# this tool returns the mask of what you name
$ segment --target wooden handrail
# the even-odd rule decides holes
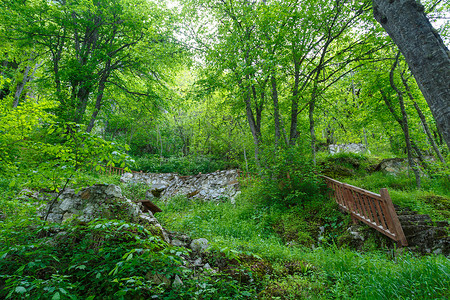
[[[380,190],[380,195],[336,180],[326,176],[321,177],[325,179],[327,186],[333,190],[333,198],[338,203],[339,207],[350,214],[354,220],[358,220],[377,230],[390,238],[399,243],[403,246],[407,246],[408,244],[388,191],[384,188]]]
[[[105,170],[100,170],[99,172],[104,174],[111,175],[122,175],[125,173],[144,173],[141,171],[135,171],[133,170],[127,171],[126,172],[124,168],[109,166],[101,166],[105,168]]]

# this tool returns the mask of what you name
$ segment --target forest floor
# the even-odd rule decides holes
[[[155,203],[164,211],[155,215],[163,226],[174,235],[182,235],[194,239],[203,238],[208,240],[208,249],[197,258],[197,264],[186,264],[186,258],[194,257],[191,250],[165,243],[142,226],[125,220],[97,219],[88,223],[74,221],[58,225],[40,221],[36,215],[36,208],[42,204],[16,198],[18,190],[5,179],[0,182],[2,193],[0,229],[0,296],[9,299],[161,299],[416,299],[448,299],[450,295],[450,258],[437,254],[422,255],[397,247],[393,242],[365,226],[354,227],[349,217],[339,211],[335,202],[323,196],[311,197],[296,193],[296,197],[303,200],[296,205],[280,202],[267,201],[267,194],[272,190],[265,183],[256,179],[242,182],[242,193],[234,204],[229,201],[211,202],[197,201],[179,196]],[[406,175],[360,174],[362,165],[354,170],[355,176],[339,178],[344,181],[376,192],[381,187],[388,187],[394,202],[429,215],[436,221],[448,219],[448,201],[450,197],[441,183],[425,179],[425,188],[419,191],[414,189],[411,178]],[[86,175],[81,184],[85,186],[94,183],[120,184],[118,176]],[[131,197],[145,197],[146,186],[128,186],[121,184],[124,195]],[[350,231],[356,231],[358,238]]]

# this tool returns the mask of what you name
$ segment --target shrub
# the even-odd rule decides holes
[[[319,177],[312,161],[306,158],[294,148],[290,148],[286,150],[279,150],[273,153],[262,155],[261,161],[264,161],[264,167],[261,172],[262,180],[261,200],[268,205],[282,205],[286,207],[290,207],[298,205],[303,205],[308,202],[314,200],[324,199],[325,195],[326,187],[322,179]]]
[[[136,169],[151,173],[177,173],[181,175],[195,175],[201,173],[209,173],[231,167],[236,167],[236,166],[212,156],[189,156],[177,157],[173,156],[168,158],[161,158],[157,155],[146,155],[148,156],[143,156],[136,159]]]

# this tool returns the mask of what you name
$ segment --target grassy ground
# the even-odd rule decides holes
[[[320,194],[320,187],[312,189],[295,180],[287,183],[281,178],[284,187],[295,184],[301,189],[277,191],[281,185],[255,181],[245,187],[235,204],[225,200],[217,203],[191,201],[183,197],[176,197],[164,202],[157,203],[164,211],[156,216],[168,230],[186,233],[193,238],[207,238],[212,245],[204,256],[218,272],[200,275],[194,271],[180,267],[180,255],[186,254],[185,250],[170,246],[150,235],[144,228],[118,220],[97,220],[88,224],[71,223],[58,226],[50,226],[34,218],[39,201],[27,199],[17,199],[20,184],[11,185],[10,179],[0,179],[0,297],[14,299],[139,299],[143,297],[159,299],[441,299],[450,298],[450,260],[442,255],[417,256],[389,246],[375,235],[370,235],[359,250],[344,242],[350,219],[338,211],[334,203]],[[444,219],[448,214],[448,194],[445,190],[445,182],[433,181],[425,182],[425,189],[418,191],[413,188],[408,177],[392,177],[381,174],[369,175],[358,169],[354,178],[345,178],[346,182],[378,192],[380,187],[388,187],[394,202],[428,213],[436,219]],[[96,183],[118,183],[118,177],[107,177],[87,174],[78,178],[74,188]],[[148,277],[158,273],[172,279],[178,274],[185,285],[177,287],[152,281]],[[146,188],[139,185],[122,186],[124,194],[131,198],[142,198]],[[39,183],[34,182],[31,187],[38,188]]]
[[[180,197],[161,205],[163,212],[157,216],[168,229],[190,233],[194,237],[204,237],[211,241],[214,247],[227,251],[235,250],[239,253],[253,253],[271,265],[272,270],[263,275],[258,295],[264,299],[447,299],[450,295],[450,261],[442,256],[417,257],[395,249],[382,249],[368,246],[365,252],[352,250],[345,246],[337,246],[338,235],[344,234],[347,223],[333,207],[332,203],[322,203],[323,210],[311,210],[316,205],[302,209],[294,209],[294,218],[287,217],[290,213],[275,206],[269,207],[259,205],[255,198],[257,191],[248,188],[235,205],[227,202],[221,203],[206,203],[192,202]],[[322,241],[318,242],[313,230],[308,226],[313,222],[317,235],[319,225],[326,228]],[[295,228],[296,237],[292,238],[289,227]],[[321,217],[313,218],[313,216],[324,213]],[[284,232],[279,230],[280,226],[285,227]]]

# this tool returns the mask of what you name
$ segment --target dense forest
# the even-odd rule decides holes
[[[364,227],[363,243],[355,245],[348,237],[353,220],[338,210],[320,175],[326,175],[378,193],[380,188],[389,188],[394,204],[429,216],[431,222],[445,227],[438,237],[448,236],[450,211],[450,52],[447,46],[450,39],[449,2],[440,0],[406,1],[290,0],[182,0],[178,1],[146,0],[0,0],[0,297],[8,299],[232,299],[447,299],[450,295],[450,255],[434,249],[403,249]],[[124,196],[135,201],[148,197],[147,184],[120,182],[120,176],[107,176],[112,167],[147,173],[175,173],[186,176],[239,168],[240,195],[231,201],[225,196],[214,202],[192,200],[192,195],[181,195],[163,200],[153,200],[163,211],[156,216],[167,231],[210,240],[209,250],[201,255],[202,267],[187,267],[183,259],[195,253],[167,242],[155,226],[143,225],[117,211],[85,222],[74,216],[60,224],[47,221],[51,209],[69,189],[78,192],[95,184],[114,184],[120,186]],[[400,161],[403,167],[397,172],[381,171],[380,164],[386,161]],[[361,151],[350,153],[331,150],[346,144],[357,145]]]

